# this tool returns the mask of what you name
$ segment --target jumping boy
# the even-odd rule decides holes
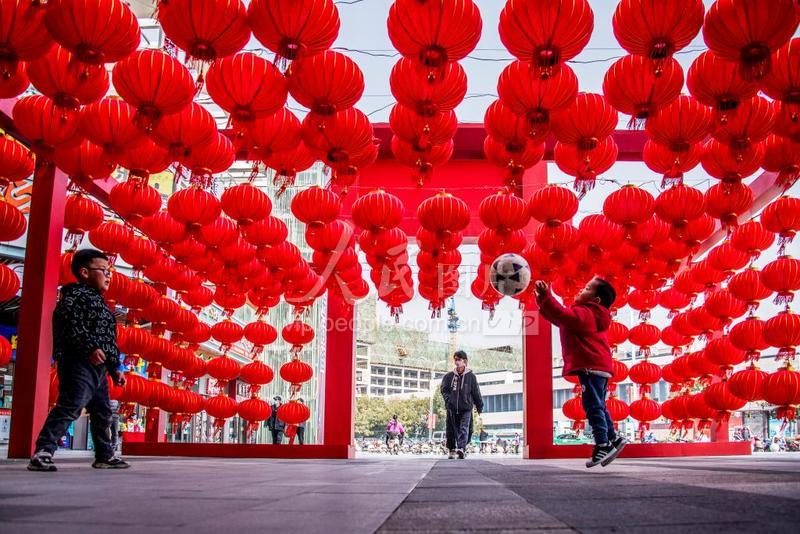
[[[574,305],[566,307],[556,301],[550,291],[548,284],[542,281],[535,282],[536,298],[542,316],[559,328],[564,362],[563,375],[578,375],[582,390],[582,404],[592,431],[595,443],[592,456],[586,463],[587,468],[600,464],[605,466],[612,462],[628,442],[625,438],[617,435],[605,401],[608,381],[613,372],[611,352],[607,337],[607,331],[611,323],[610,308],[617,296],[612,284],[595,276],[576,297]]]

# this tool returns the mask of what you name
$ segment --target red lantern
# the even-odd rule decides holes
[[[127,168],[129,172],[128,180],[139,183],[146,184],[151,174],[156,174],[166,170],[168,166],[172,163],[172,158],[166,148],[156,144],[148,138],[143,138],[138,142],[130,147],[126,147],[122,153],[117,155],[116,158],[120,166]]]
[[[763,334],[764,322],[755,317],[749,317],[744,321],[740,322],[732,327],[729,333],[730,340],[732,344],[741,351],[744,351],[748,360],[758,360],[760,352],[770,346],[763,340]],[[735,365],[742,362],[738,361],[730,365]]]
[[[638,224],[645,222],[652,216],[654,212],[655,200],[650,193],[633,185],[627,185],[610,194],[605,200],[603,206],[603,213],[612,221],[623,226],[630,231]]]
[[[283,404],[278,408],[277,417],[287,425],[298,425],[308,420],[310,416],[310,409],[304,404],[294,399],[293,399],[288,402]]]
[[[755,366],[754,362],[749,367],[733,374],[728,380],[729,391],[734,395],[749,402],[755,401],[763,399],[763,389],[769,375],[767,372],[761,370]]]
[[[231,358],[224,355],[212,359],[206,363],[207,371],[210,376],[218,381],[218,386],[222,387],[229,382],[235,379],[239,376],[241,368],[240,364]],[[214,334],[214,328],[223,323],[219,323],[212,328],[212,335],[216,338]]]
[[[246,226],[254,222],[265,218],[270,215],[272,208],[272,204],[267,194],[249,183],[243,183],[227,188],[222,194],[220,200],[221,207],[224,212],[241,226]]]
[[[577,196],[570,190],[559,186],[549,185],[535,192],[528,201],[528,205],[530,212],[530,216],[540,222],[550,227],[555,227],[570,219],[577,213],[579,202]]]
[[[107,155],[115,157],[124,152],[127,148],[140,140],[142,132],[135,124],[136,109],[119,98],[103,98],[103,99],[83,107],[80,114],[80,130],[92,142],[101,146]]]
[[[596,147],[615,130],[618,121],[617,112],[605,99],[602,95],[590,93],[578,93],[573,103],[554,114],[551,120],[553,132],[558,140],[563,143],[576,145],[580,151],[587,151]]]
[[[756,96],[740,103],[735,114],[729,115],[727,121],[716,128],[712,133],[713,137],[718,141],[729,146],[734,154],[741,152],[766,139],[772,131],[775,121],[775,112],[771,102],[760,96]]]
[[[677,98],[683,85],[683,72],[677,61],[671,58],[664,60],[658,73],[654,72],[647,58],[635,55],[629,55],[621,58],[611,65],[604,78],[603,93],[610,104],[624,114],[631,115],[630,126],[642,125],[640,123]]]
[[[764,381],[762,391],[764,400],[769,403],[781,407],[787,407],[793,405],[800,404],[800,374],[792,369],[791,365],[787,362],[786,366],[773,373],[769,374]]]
[[[422,150],[428,149],[432,146],[444,144],[454,138],[457,127],[457,119],[455,114],[452,110],[439,112],[430,117],[424,117],[417,114],[413,109],[397,103],[391,110],[389,121],[392,132],[397,136]]]
[[[773,134],[768,137],[764,143],[765,150],[764,155],[763,167],[766,171],[778,173],[775,182],[778,186],[788,189],[794,184],[800,175],[800,148],[796,142],[788,138],[778,136]]]
[[[470,211],[468,205],[462,200],[446,192],[440,192],[420,203],[417,212],[418,218],[422,227],[430,231],[443,233],[448,232],[460,232],[468,226],[470,218]]]
[[[606,251],[613,250],[620,246],[624,239],[624,231],[622,227],[608,219],[604,214],[593,214],[587,216],[582,219],[579,225],[579,229],[582,241],[596,254],[600,251]]]
[[[434,69],[439,68],[450,62],[455,62],[464,58],[475,48],[481,35],[482,23],[479,10],[472,0],[440,0],[435,2],[412,0],[396,0],[390,8],[388,19],[388,33],[393,45],[404,57],[414,59],[424,66]]]
[[[269,403],[259,398],[254,397],[240,402],[237,410],[240,417],[244,420],[249,423],[246,431],[251,432],[257,429],[259,423],[271,417],[272,409]]]
[[[282,337],[288,344],[292,345],[292,352],[299,352],[302,348],[302,346],[311,342],[315,336],[313,328],[309,325],[298,320],[296,320],[284,326],[281,333]]]
[[[374,233],[399,226],[402,220],[404,209],[403,205],[399,198],[382,190],[376,190],[359,197],[352,205],[352,218],[357,225]]]
[[[204,61],[211,61],[228,56],[242,49],[250,39],[250,29],[247,24],[247,13],[244,4],[239,0],[227,1],[209,0],[170,0],[159,2],[157,18],[167,37],[191,56]]]
[[[101,224],[97,227],[89,232],[89,239],[92,244],[104,252],[115,255],[128,247],[133,237],[133,233],[123,225],[113,221],[109,221]]]
[[[169,198],[167,208],[171,216],[179,222],[184,223],[189,231],[196,232],[204,225],[210,223],[219,217],[221,210],[220,202],[214,195],[202,189],[195,187],[191,187],[174,192]]]
[[[27,75],[38,91],[52,99],[58,107],[70,109],[76,109],[83,105],[97,101],[105,95],[109,87],[109,78],[108,73],[103,65],[92,65],[81,62],[68,51],[60,46],[55,46],[44,56],[28,64]]]
[[[641,323],[630,329],[629,337],[629,341],[640,348],[639,353],[641,355],[649,356],[651,346],[656,344],[660,339],[660,335],[661,333],[658,327],[647,323]]]
[[[329,48],[339,33],[340,21],[337,9],[333,0],[253,0],[248,7],[248,21],[255,37],[265,46],[279,57],[291,60],[301,57],[315,55]]]
[[[672,326],[666,326],[661,333],[661,341],[666,345],[672,347],[672,354],[676,356],[681,354],[683,351],[683,347],[685,347],[692,343],[693,339],[692,337],[686,336],[680,333]]]
[[[242,338],[244,333],[243,328],[236,323],[230,320],[225,320],[214,325],[211,329],[211,335],[215,340],[220,342],[223,348],[223,352],[227,352],[231,345],[239,342]]]
[[[702,150],[698,144],[689,145],[688,150],[678,151],[673,150],[669,147],[661,145],[648,139],[643,149],[642,159],[649,169],[663,175],[662,187],[682,184],[684,173],[699,165]],[[652,116],[648,123],[653,120]]]
[[[649,422],[658,418],[661,414],[661,407],[657,402],[648,397],[643,397],[630,404],[630,416],[640,422],[639,430],[640,434],[640,438],[643,438],[643,434],[649,427]]]
[[[112,63],[121,60],[136,50],[140,43],[141,33],[137,18],[126,4],[119,0],[53,0],[48,2],[44,21],[48,31],[57,42],[72,52],[81,61],[92,64]]]
[[[719,114],[722,121],[726,121],[728,113],[733,113],[741,102],[755,96],[758,91],[758,86],[755,82],[745,80],[740,74],[740,67],[735,63],[721,58],[709,50],[700,54],[692,64],[687,73],[687,86],[692,96],[705,105],[711,107]]]
[[[175,159],[185,157],[191,152],[193,147],[201,146],[213,139],[217,132],[216,124],[214,118],[202,105],[193,102],[178,113],[162,117],[150,134],[154,142],[167,149]]]
[[[245,326],[244,331],[244,337],[255,346],[253,346],[252,355],[254,356],[261,352],[265,346],[273,343],[277,338],[277,332],[274,327],[263,321],[256,321]]]
[[[731,392],[727,382],[720,382],[709,385],[703,393],[704,400],[707,405],[718,412],[717,419],[723,421],[727,421],[731,412],[741,409],[746,403],[746,401],[736,396]]]
[[[792,302],[795,291],[800,290],[800,260],[795,259],[787,256],[782,256],[764,266],[761,273],[761,280],[765,287],[778,293],[774,301],[777,304],[787,304]]]
[[[104,212],[101,206],[92,200],[81,194],[75,194],[67,197],[65,205],[64,226],[68,232],[68,236],[77,243],[84,233],[88,232],[99,226],[103,221]]]
[[[313,370],[310,365],[298,359],[294,359],[282,365],[280,369],[280,375],[283,380],[291,384],[301,384],[310,380],[313,376]]]
[[[398,61],[393,68],[390,75],[390,87],[393,95],[399,103],[412,109],[419,115],[425,117],[432,117],[439,113],[452,110],[462,102],[467,90],[467,80],[465,70],[457,63],[450,63],[437,70],[436,74],[429,74],[419,68],[415,61],[403,58]]]
[[[341,209],[342,205],[340,196],[329,190],[316,186],[312,186],[308,188],[298,192],[292,200],[291,205],[292,212],[299,221],[311,226],[319,226],[331,222],[337,218]],[[356,211],[354,206],[353,211],[354,221]]]
[[[548,2],[522,2],[507,3],[500,15],[499,33],[504,46],[518,59],[531,63],[542,78],[547,78],[562,65],[580,53],[589,41],[594,27],[594,16],[588,0],[557,0]]]
[[[5,302],[16,296],[16,295],[20,288],[20,280],[16,273],[4,264],[0,264],[0,302]]]
[[[155,263],[159,258],[159,249],[155,243],[145,237],[137,237],[131,239],[126,247],[119,252],[122,258],[134,268],[134,271],[140,272],[146,267]]]
[[[12,138],[4,135],[0,137],[0,186],[5,187],[11,184],[16,184],[26,179],[33,173],[34,167],[34,161],[29,151],[22,145]]]
[[[784,311],[771,318],[765,322],[763,330],[763,337],[765,342],[779,350],[775,358],[790,358],[794,356],[795,352],[795,347],[800,344],[800,316],[789,311]]]
[[[726,191],[730,188],[730,184],[737,184],[758,171],[762,163],[764,152],[762,144],[754,145],[742,151],[731,152],[730,147],[712,139],[703,146],[703,154],[701,158],[702,167],[711,176],[721,181],[726,187]]]
[[[528,211],[528,206],[524,200],[510,192],[506,191],[488,196],[482,200],[479,206],[479,215],[484,225],[499,232],[510,232],[524,228],[528,223],[530,217]]]
[[[773,233],[769,231],[758,221],[749,221],[740,225],[734,229],[731,235],[731,245],[738,250],[747,254],[754,259],[758,257],[761,252],[769,248],[775,240]]]
[[[672,57],[674,53],[683,49],[698,35],[703,22],[704,8],[702,0],[681,0],[677,2],[665,3],[652,0],[635,0],[621,3],[616,8],[612,22],[615,37],[622,47],[630,53],[648,58],[654,65],[656,74],[660,73],[664,60]]]
[[[518,115],[525,116],[531,128],[535,132],[534,137],[538,136],[540,132],[547,132],[549,128],[550,116],[551,112],[569,105],[576,96],[578,88],[577,78],[570,67],[564,64],[554,72],[552,76],[543,79],[537,76],[530,63],[522,61],[514,61],[502,71],[498,83],[498,92],[501,102],[510,110]]]
[[[784,196],[779,198],[767,206],[763,211],[761,215],[761,222],[768,231],[778,234],[780,247],[779,254],[783,254],[784,249],[786,244],[792,241],[795,234],[800,228],[800,199]]]
[[[230,114],[233,121],[238,124],[251,122],[259,117],[264,117],[275,113],[285,104],[288,88],[287,81],[276,67],[266,60],[248,51],[215,62],[208,71],[206,85],[209,94],[216,103]]]
[[[220,430],[224,426],[225,420],[230,418],[236,415],[238,407],[236,401],[222,394],[220,394],[207,399],[204,405],[204,409],[207,414],[215,418],[214,425]]]
[[[631,381],[642,386],[646,386],[658,382],[661,377],[661,368],[657,365],[651,362],[644,360],[632,365],[629,370],[629,374]],[[642,388],[642,391],[649,392],[649,387],[647,388]]]
[[[138,124],[149,131],[162,116],[179,112],[190,103],[195,92],[194,82],[188,70],[178,60],[159,50],[138,50],[118,63],[113,68],[113,82],[117,93],[136,109]]]
[[[21,98],[13,105],[12,116],[15,125],[23,136],[31,143],[31,149],[38,154],[50,157],[55,148],[68,148],[76,146],[81,141],[78,132],[78,114],[74,111],[63,108],[57,108],[52,100],[42,95],[34,95]]]
[[[727,185],[721,184],[712,185],[705,193],[706,211],[710,216],[720,220],[723,225],[730,226],[736,226],[738,223],[738,218],[749,210],[753,203],[753,192],[747,185],[740,183]]]
[[[260,387],[271,382],[274,378],[274,374],[271,368],[263,362],[256,360],[242,367],[240,371],[240,376],[241,380],[251,385],[251,394],[254,395],[258,393]]]
[[[594,148],[587,151],[580,150],[576,145],[566,144],[557,141],[554,151],[554,160],[560,170],[576,178],[573,187],[581,198],[590,190],[594,188],[597,176],[609,170],[617,160],[618,152],[617,144],[612,137],[607,137]]]
[[[144,218],[154,215],[161,207],[161,196],[155,188],[145,183],[140,183],[137,181],[129,180],[125,182],[119,183],[112,188],[109,197],[109,202],[118,215],[131,222],[136,224]]]
[[[764,286],[761,280],[761,273],[752,267],[734,275],[728,282],[728,290],[737,298],[747,304],[751,311],[755,310],[761,301],[769,297],[773,291]]]
[[[4,49],[0,76],[5,78],[12,74],[21,61],[32,61],[46,54],[53,45],[52,39],[44,26],[44,17],[47,11],[43,6],[33,4],[25,0],[14,0],[2,3],[0,7],[0,18],[3,22],[0,32],[0,47]]]
[[[0,203],[0,241],[12,241],[22,236],[25,232],[27,226],[27,222],[23,214],[18,208],[3,200]]]
[[[694,220],[701,216],[704,212],[705,205],[703,193],[697,189],[684,185],[679,184],[668,189],[659,194],[655,201],[654,209],[656,214],[665,221],[671,224],[676,229],[682,229],[686,227],[690,221]]]
[[[322,115],[328,115],[355,105],[362,96],[364,89],[364,79],[361,70],[353,60],[338,52],[328,50],[315,55],[299,59],[292,64],[289,82],[289,90],[295,100],[315,113]]]
[[[11,343],[3,336],[0,340],[0,367],[6,368],[11,360],[12,354],[12,350]]]
[[[745,2],[734,0],[718,0],[708,10],[703,27],[703,37],[709,48],[722,59],[739,63],[743,78],[750,80],[760,80],[770,72],[770,54],[790,40],[797,27],[797,13],[795,3],[790,0],[749,0]],[[764,10],[769,10],[768,16]]]

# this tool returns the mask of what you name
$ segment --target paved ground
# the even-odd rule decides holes
[[[800,454],[766,454],[745,458],[660,459],[619,460],[607,468],[584,469],[580,461],[531,461],[497,458],[456,461],[430,459],[369,457],[350,461],[225,460],[131,458],[135,466],[128,471],[114,472],[91,470],[88,458],[72,455],[58,456],[59,473],[28,473],[20,461],[0,461],[0,533],[56,531],[60,533],[195,532],[294,532],[357,533],[409,531],[452,532],[518,532],[538,530],[592,532],[796,532],[800,518]]]

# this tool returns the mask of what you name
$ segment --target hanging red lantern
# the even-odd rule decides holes
[[[585,217],[581,220],[579,226],[582,242],[588,246],[590,251],[597,255],[604,251],[614,250],[621,245],[624,239],[624,231],[623,227],[611,221],[604,214],[593,214]]]
[[[787,304],[793,302],[794,292],[800,290],[800,260],[795,259],[787,256],[781,256],[766,265],[765,265],[761,272],[761,280],[765,287],[777,293],[775,300],[775,304]]]
[[[295,399],[292,399],[278,407],[277,417],[287,425],[298,425],[308,420],[310,416],[310,409],[303,403]]]
[[[710,216],[720,220],[724,226],[737,226],[739,217],[745,213],[750,209],[753,203],[753,192],[747,185],[740,183],[733,184],[713,184],[705,193],[706,211]]]
[[[181,163],[191,170],[190,184],[208,188],[213,182],[213,175],[228,170],[235,160],[235,153],[233,145],[226,135],[218,133],[211,140],[201,145],[193,147],[189,155],[181,159]]]
[[[746,266],[750,262],[750,257],[745,253],[733,247],[730,241],[725,241],[710,251],[705,261],[713,269],[722,272],[726,277],[731,275],[734,272]]]
[[[144,218],[139,224],[140,228],[152,239],[161,246],[167,246],[181,241],[185,238],[186,234],[184,225],[173,218],[167,210],[161,210],[151,216]]]
[[[30,176],[33,172],[35,164],[32,155],[28,149],[11,137],[4,135],[0,135],[0,187],[6,187],[12,184],[15,185],[21,182]]]
[[[773,134],[768,137],[764,143],[764,158],[762,166],[766,171],[778,173],[775,181],[776,185],[786,189],[790,188],[797,180],[800,175],[800,146],[790,138],[782,137]]]
[[[670,148],[648,140],[643,148],[642,159],[650,170],[663,175],[662,188],[671,185],[682,185],[684,173],[694,168],[699,164],[702,153],[701,147],[696,144],[690,144],[687,150],[675,151]],[[653,120],[652,116],[648,123]]]
[[[164,148],[168,149],[172,157],[177,159],[188,156],[193,147],[201,146],[213,139],[217,132],[216,123],[212,115],[200,104],[193,102],[179,112],[162,117],[150,134],[153,140]]]
[[[638,355],[643,355],[646,357],[650,355],[650,347],[659,342],[661,336],[661,332],[657,326],[646,323],[640,323],[630,329],[629,336],[629,341],[633,344],[639,347]]]
[[[731,152],[735,155],[766,139],[768,135],[772,132],[775,121],[775,111],[771,102],[760,96],[756,96],[742,102],[737,106],[736,113],[728,116],[728,120],[723,124],[719,125],[712,133],[713,138],[729,147]]]
[[[628,53],[648,58],[653,65],[656,74],[660,73],[665,60],[672,57],[674,53],[683,49],[698,35],[703,22],[704,8],[702,0],[682,0],[665,4],[654,0],[635,0],[621,3],[616,8],[612,22],[615,38]]]
[[[211,334],[213,338],[221,344],[221,349],[223,352],[227,352],[233,344],[238,343],[242,338],[244,334],[243,329],[241,326],[229,319],[215,324],[211,329]]]
[[[524,228],[528,223],[530,216],[528,212],[528,205],[523,199],[508,191],[502,191],[484,198],[479,205],[479,215],[484,225],[499,232],[510,232]]]
[[[270,215],[272,208],[272,203],[268,195],[261,190],[249,183],[242,183],[228,188],[223,192],[220,198],[220,203],[222,210],[240,226],[246,226],[254,222],[265,218]]]
[[[783,254],[786,244],[791,242],[796,232],[800,230],[800,199],[791,197],[783,196],[766,206],[762,212],[761,217],[761,222],[767,230],[776,234],[779,236],[779,254]]]
[[[757,401],[763,399],[763,389],[767,379],[770,374],[760,369],[752,362],[749,367],[733,374],[727,381],[730,392],[734,395],[749,402]]]
[[[316,160],[309,150],[302,142],[298,142],[293,148],[281,151],[271,151],[264,159],[264,163],[269,167],[275,171],[274,182],[279,188],[275,196],[280,196],[287,188],[293,185],[297,174],[311,167]]]
[[[618,148],[613,138],[609,136],[594,148],[585,152],[574,145],[557,142],[554,149],[554,160],[560,170],[576,178],[573,187],[578,193],[580,199],[595,186],[597,177],[610,169],[617,160]]]
[[[573,103],[555,113],[551,119],[552,130],[558,140],[563,143],[576,145],[580,151],[587,151],[596,147],[613,132],[617,125],[618,119],[617,112],[605,99],[602,95],[590,93],[578,93]]]
[[[632,116],[628,126],[641,126],[643,121],[678,97],[683,85],[683,72],[677,61],[671,58],[664,60],[658,73],[654,72],[650,63],[645,56],[629,55],[623,57],[612,64],[605,76],[603,84],[603,92],[608,102],[620,112]]]
[[[255,37],[280,59],[294,60],[299,57],[315,55],[329,48],[338,34],[340,26],[338,11],[333,0],[253,0],[248,7],[248,21]]]
[[[271,368],[263,362],[256,360],[242,367],[240,371],[240,379],[251,385],[251,395],[256,395],[262,386],[272,382],[274,374]]]
[[[800,89],[796,75],[800,56],[800,40],[794,38],[773,53],[771,59],[771,70],[761,81],[761,90],[772,99],[780,101],[782,110],[794,120],[797,121]]]
[[[52,38],[44,26],[44,17],[47,10],[40,5],[31,3],[26,0],[12,0],[4,3],[0,7],[0,18],[3,22],[0,32],[0,46],[3,50],[3,56],[0,60],[0,76],[7,77],[12,74],[21,61],[32,61],[46,54],[53,45]]]
[[[235,124],[248,123],[259,117],[264,117],[275,113],[285,104],[288,91],[288,82],[274,65],[266,60],[250,52],[244,52],[217,61],[209,68],[206,78],[206,87],[210,97],[230,115]]]
[[[773,347],[777,348],[778,352],[775,358],[792,358],[796,352],[795,346],[800,345],[800,316],[789,311],[784,311],[779,313],[765,322],[763,330],[764,341]]]
[[[22,236],[25,232],[27,226],[27,222],[22,212],[16,207],[4,200],[0,201],[0,241],[13,241]]]
[[[749,317],[744,321],[740,322],[732,327],[729,333],[729,337],[732,345],[745,353],[747,360],[758,360],[761,351],[769,347],[763,338],[763,332],[764,322],[755,317]],[[735,365],[742,362],[738,361],[730,365]]]
[[[541,2],[507,3],[500,15],[499,33],[504,46],[518,59],[531,63],[541,78],[549,77],[561,65],[578,55],[588,43],[594,27],[594,16],[588,0],[558,0],[549,2]]]
[[[113,83],[117,93],[137,110],[137,123],[147,131],[151,130],[153,126],[162,116],[179,112],[190,103],[195,92],[194,82],[188,70],[178,60],[159,50],[148,49],[137,51],[117,63],[113,70]]]
[[[4,264],[0,264],[0,302],[5,302],[11,299],[16,295],[20,288],[20,281],[18,275],[11,269]]]
[[[321,117],[309,112],[304,120],[301,132],[303,140],[310,150],[321,159],[332,165],[344,165],[357,158],[366,147],[372,146],[373,130],[368,118],[360,111],[354,108],[350,108],[338,112],[328,117]]]
[[[661,379],[661,368],[657,365],[649,361],[645,360],[632,365],[629,370],[629,376],[632,382],[640,385],[641,391],[645,394],[649,393],[650,389],[649,385],[656,383]]]
[[[234,221],[225,216],[220,216],[212,222],[201,227],[198,236],[199,240],[210,249],[215,251],[231,244],[239,238],[239,229]]]
[[[470,209],[464,201],[446,192],[441,192],[421,202],[417,210],[417,216],[423,228],[433,232],[442,233],[463,231],[468,226],[470,219]]]
[[[683,309],[690,305],[692,301],[692,297],[684,293],[674,286],[660,292],[658,298],[659,305],[670,311],[669,318],[672,318],[678,311]]]
[[[706,239],[712,235],[717,230],[716,221],[706,213],[700,217],[688,223],[682,231],[678,232],[676,237],[686,243],[690,248],[695,249]]]
[[[535,69],[530,63],[517,60],[508,65],[502,72],[498,81],[498,94],[501,102],[513,112],[519,115],[525,116],[532,130],[545,132],[549,130],[549,125],[551,112],[565,107],[570,104],[577,94],[578,88],[577,77],[569,66],[563,65],[553,72],[552,76],[543,79],[536,75]]]
[[[81,141],[78,132],[78,116],[77,112],[63,108],[57,108],[52,100],[42,95],[34,95],[21,98],[15,103],[11,113],[15,125],[30,144],[30,148],[38,154],[49,157],[56,148],[67,148],[76,146]]]
[[[390,87],[393,95],[399,103],[415,111],[418,115],[430,118],[440,113],[452,110],[462,102],[467,90],[467,80],[465,70],[457,63],[449,63],[437,70],[436,74],[427,73],[419,68],[413,60],[403,58],[398,61],[393,68],[390,75]]]
[[[128,6],[120,0],[48,0],[44,22],[50,34],[60,45],[69,50],[81,61],[92,64],[100,64],[117,62],[135,51],[140,43],[141,31],[136,17]]]
[[[297,60],[291,65],[289,80],[289,90],[293,98],[299,103],[320,115],[329,115],[337,111],[351,107],[357,103],[364,91],[364,80],[362,71],[352,59],[338,52],[327,50],[318,54]]]
[[[128,247],[133,237],[133,232],[118,222],[113,221],[109,221],[101,224],[97,227],[89,232],[89,240],[94,246],[107,253],[115,255]]]
[[[251,353],[254,357],[262,351],[264,347],[273,343],[277,338],[277,332],[275,328],[269,324],[263,321],[256,321],[245,326],[244,331],[244,338],[254,345]]]
[[[797,27],[797,13],[795,3],[790,0],[781,0],[774,2],[767,0],[748,0],[744,2],[733,0],[718,0],[707,11],[703,28],[703,37],[709,48],[721,58],[733,62],[738,62],[742,76],[749,80],[762,80],[770,71],[770,54],[790,40]],[[768,16],[764,10],[769,10]]]
[[[292,352],[296,353],[302,350],[302,346],[311,342],[314,338],[314,331],[311,326],[298,320],[296,320],[284,326],[281,333],[282,337],[288,344],[292,345]]]
[[[55,46],[47,54],[36,60],[29,63],[27,67],[27,74],[36,89],[43,94],[51,98],[57,106],[69,109],[76,109],[83,105],[97,101],[105,95],[109,87],[109,76],[104,66],[86,64],[74,57],[72,53],[60,46]]]
[[[109,194],[109,202],[114,210],[122,217],[132,223],[136,224],[144,218],[154,215],[161,207],[161,196],[157,190],[151,186],[133,181],[125,181],[114,186]]]
[[[298,359],[293,359],[282,365],[279,372],[282,379],[290,384],[301,384],[310,380],[313,376],[313,368],[308,364]]]
[[[738,299],[746,303],[751,312],[758,308],[760,301],[767,299],[774,292],[762,284],[761,277],[761,273],[753,267],[751,267],[741,272],[734,275],[728,282],[728,290]]]
[[[586,415],[582,405],[582,400],[580,396],[576,396],[566,401],[562,407],[562,412],[564,416],[573,421],[572,428],[576,430],[584,428],[585,424]]]
[[[749,341],[744,344],[745,338],[750,337],[753,332],[748,327],[757,325],[749,320],[738,324],[731,330],[730,336],[723,336],[709,341],[703,352],[704,357],[712,363],[721,367],[725,370],[729,370],[749,358],[748,351],[749,347],[744,349],[741,345],[752,345],[753,343]],[[748,323],[744,328],[739,326]]]
[[[726,191],[730,189],[730,184],[737,184],[758,171],[763,162],[764,148],[761,144],[752,146],[744,150],[733,153],[728,146],[712,139],[703,146],[703,153],[701,157],[701,163],[703,168],[708,174],[722,182],[726,187]]]
[[[29,87],[31,82],[27,74],[28,64],[20,62],[15,65],[12,64],[10,67],[0,66],[3,69],[9,69],[3,74],[8,74],[7,79],[0,75],[0,99],[13,98],[25,92]]]
[[[374,190],[360,197],[354,202],[351,210],[353,221],[359,226],[374,233],[399,226],[402,220],[405,208],[399,198],[382,190]]]
[[[217,432],[221,432],[226,420],[236,415],[238,406],[235,400],[220,393],[220,394],[206,399],[204,406],[206,413],[215,419],[214,424]]]
[[[603,206],[603,213],[612,221],[623,226],[630,231],[635,228],[636,225],[644,222],[651,218],[654,212],[655,200],[651,194],[644,189],[631,185],[627,185],[610,194],[605,200]]]
[[[577,196],[571,191],[563,187],[553,185],[549,185],[536,191],[531,197],[528,202],[528,207],[530,212],[530,216],[540,222],[550,227],[556,227],[569,220],[577,213],[579,202]]]
[[[686,336],[680,333],[672,326],[666,326],[661,333],[661,342],[668,346],[672,347],[671,353],[675,356],[680,355],[683,351],[683,349],[692,343],[693,339],[692,337]]]
[[[643,439],[644,433],[649,427],[650,422],[661,416],[661,408],[659,403],[646,396],[631,403],[630,408],[630,416],[640,422],[639,429],[640,439]]]
[[[115,157],[122,153],[130,146],[138,142],[143,134],[137,127],[134,121],[136,114],[135,108],[119,98],[104,98],[96,102],[82,107],[80,115],[80,130],[89,140],[103,148],[104,152],[110,156]]]
[[[692,64],[687,73],[687,87],[694,98],[715,110],[722,122],[727,121],[727,115],[734,112],[739,103],[756,95],[759,86],[755,82],[746,80],[741,76],[739,66],[735,63],[721,58],[711,51],[705,51],[698,56]]]
[[[212,61],[234,54],[243,48],[250,38],[250,29],[247,23],[247,14],[245,6],[240,0],[160,0],[157,12],[158,21],[167,37],[190,56],[203,61]]]
[[[99,226],[103,221],[103,210],[101,206],[89,198],[81,194],[75,194],[67,197],[65,204],[64,226],[68,233],[68,239],[77,244],[85,233],[90,231]]]
[[[705,307],[697,307],[688,311],[688,319],[693,328],[699,331],[700,335],[709,336],[714,332],[722,329],[724,325],[720,319],[710,314]]]
[[[736,227],[731,234],[730,243],[734,248],[746,254],[752,259],[757,258],[761,252],[769,248],[775,240],[773,233],[768,231],[760,222],[752,220],[744,223]]]
[[[739,410],[746,404],[745,400],[735,396],[730,390],[727,382],[720,382],[709,385],[703,393],[705,403],[711,408],[718,411],[716,419],[723,422],[729,420],[730,412]]]
[[[123,249],[119,252],[123,260],[131,265],[135,272],[141,272],[146,267],[155,263],[159,258],[159,249],[155,243],[145,237],[137,237],[130,240],[126,248]]]
[[[479,10],[472,0],[440,0],[433,2],[426,0],[396,0],[390,8],[388,19],[388,33],[393,45],[404,57],[413,59],[423,66],[433,69],[439,68],[448,63],[459,61],[464,58],[475,48],[481,35],[482,23]]]
[[[762,389],[762,394],[765,401],[779,407],[779,417],[787,419],[792,419],[796,418],[796,410],[795,405],[800,404],[800,373],[794,371],[790,363],[788,361],[785,366],[775,372],[768,375],[764,381]]]
[[[457,127],[457,119],[455,114],[452,110],[439,112],[430,117],[419,116],[412,108],[396,103],[390,114],[389,123],[392,131],[395,135],[424,151],[434,145],[443,144],[454,138]]]
[[[218,218],[221,212],[221,206],[219,200],[212,194],[197,187],[191,187],[174,192],[169,198],[167,208],[170,215],[179,222],[183,223],[190,232],[198,232],[201,226],[208,224]]]
[[[667,189],[659,194],[655,201],[654,208],[655,212],[660,218],[669,223],[678,231],[686,227],[689,222],[698,218],[704,213],[705,207],[705,203],[703,193],[697,189],[684,185],[680,184]]]

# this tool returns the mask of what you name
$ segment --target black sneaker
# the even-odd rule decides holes
[[[587,468],[593,467],[599,464],[609,457],[609,455],[615,450],[611,444],[607,444],[605,445],[595,445],[593,449],[592,456],[585,464]]]
[[[463,449],[458,449],[456,450],[457,458],[460,459],[464,459],[465,457],[465,453]]]
[[[613,450],[611,454],[610,454],[601,462],[601,466],[605,467],[612,462],[629,442],[625,437],[621,436],[611,442]]]
[[[119,458],[114,457],[105,461],[96,460],[92,465],[93,468],[100,469],[126,469],[130,467],[130,464]]]
[[[28,470],[32,471],[53,472],[58,470],[54,463],[52,454],[46,451],[38,451],[32,457],[27,467]]]

